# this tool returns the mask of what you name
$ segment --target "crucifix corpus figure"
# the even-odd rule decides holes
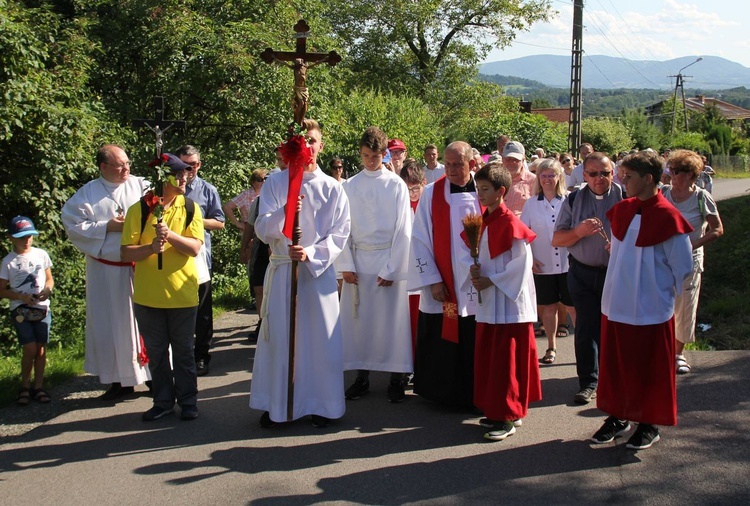
[[[151,119],[134,119],[131,126],[135,129],[145,126],[151,130],[155,136],[155,158],[161,156],[163,148],[163,133],[173,127],[184,130],[186,127],[186,122],[183,120],[168,120],[164,119],[164,100],[162,96],[156,96],[154,99],[154,117]]]
[[[294,89],[292,103],[295,123],[301,125],[304,120],[309,103],[309,91],[306,85],[307,70],[319,64],[324,63],[334,66],[341,61],[341,57],[334,50],[327,53],[307,53],[306,44],[309,33],[309,27],[305,20],[299,20],[294,27],[296,43],[295,51],[291,52],[275,51],[267,47],[260,55],[261,59],[267,63],[274,63],[286,66],[294,71]]]

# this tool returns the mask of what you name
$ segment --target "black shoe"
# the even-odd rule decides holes
[[[105,401],[110,401],[118,399],[134,393],[134,387],[122,387],[120,382],[116,382],[118,383],[113,383],[107,391],[99,397],[100,400]]]
[[[405,399],[405,393],[403,385],[401,381],[397,380],[398,381],[391,381],[388,387],[387,392],[389,402],[394,403],[402,403]]]
[[[329,425],[330,421],[330,419],[323,416],[317,415],[312,415],[311,418],[312,426],[318,428],[323,428]]]
[[[261,319],[259,319],[255,329],[253,331],[249,332],[248,336],[247,341],[251,343],[256,343],[259,337],[259,334],[262,321],[262,317]]]
[[[204,376],[208,374],[209,372],[209,368],[208,361],[204,359],[200,359],[196,361],[196,366],[197,376]]]
[[[174,408],[165,409],[157,406],[154,406],[142,414],[142,421],[154,421],[159,419],[170,414],[174,413]]]
[[[660,440],[659,432],[657,427],[653,425],[643,423],[639,423],[638,427],[626,444],[626,448],[637,450],[649,449],[652,445]]]
[[[611,442],[616,438],[624,434],[629,431],[631,427],[629,422],[626,420],[621,420],[610,415],[605,421],[601,428],[592,436],[591,441],[597,444],[603,444]]]
[[[345,398],[349,400],[354,400],[359,398],[369,392],[369,380],[359,377],[357,377],[355,381],[345,392]]]
[[[269,411],[265,411],[262,415],[259,421],[261,427],[264,428],[270,428],[275,426],[277,424],[270,417]]]
[[[574,397],[574,402],[577,404],[587,404],[593,400],[596,399],[597,395],[596,389],[591,387],[587,387],[580,390]]]
[[[190,420],[195,420],[198,416],[198,409],[196,405],[187,405],[182,407],[181,420],[189,421]]]
[[[145,381],[145,383],[146,387],[147,386],[149,393],[153,393],[153,384],[152,380],[149,380]]]

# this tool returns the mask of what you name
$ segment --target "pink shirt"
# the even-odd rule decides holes
[[[247,222],[250,214],[250,210],[253,202],[257,196],[257,194],[254,188],[250,186],[250,188],[244,191],[232,199],[230,200],[238,207],[240,211],[241,217],[241,222],[243,223]]]
[[[536,175],[532,173],[523,167],[519,175],[513,177],[511,187],[505,197],[504,202],[508,208],[517,216],[521,215],[525,203],[532,195],[534,184],[536,180]]]

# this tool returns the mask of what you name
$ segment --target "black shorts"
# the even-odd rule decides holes
[[[551,305],[560,302],[567,306],[573,306],[573,302],[568,290],[567,279],[567,273],[562,273],[558,274],[550,274],[544,275],[534,274],[534,280],[536,291],[536,299],[538,305]]]
[[[259,242],[257,252],[253,266],[250,282],[252,287],[263,286],[266,272],[269,262],[269,248],[267,244],[261,242],[256,238],[255,240]]]

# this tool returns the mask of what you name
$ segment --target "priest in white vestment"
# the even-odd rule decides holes
[[[297,314],[293,406],[293,419],[311,415],[314,426],[325,426],[330,419],[340,418],[345,412],[343,376],[342,334],[339,319],[338,287],[333,263],[345,246],[350,227],[348,200],[342,186],[317,166],[317,155],[322,147],[320,127],[312,120],[305,120],[306,136],[313,155],[313,163],[305,167],[300,194],[302,198],[299,219],[302,235],[298,246],[294,247],[283,233],[289,183],[289,170],[270,175],[261,190],[258,218],[254,226],[257,236],[270,246],[272,252],[265,282],[261,312],[263,320],[254,359],[249,407],[264,411],[260,420],[261,426],[266,428],[287,420],[287,400],[291,270],[292,254],[298,258]]]
[[[430,400],[451,406],[469,408],[473,407],[473,378],[475,319],[477,304],[477,291],[470,285],[461,287],[469,275],[469,267],[461,261],[469,252],[460,235],[463,230],[462,219],[469,214],[482,214],[471,172],[475,167],[471,145],[458,140],[447,147],[444,153],[446,176],[427,186],[419,202],[413,226],[407,289],[420,289],[419,318],[415,365],[415,393]]]
[[[148,368],[139,363],[140,341],[132,305],[132,289],[133,267],[131,263],[120,262],[120,243],[125,211],[141,197],[148,184],[144,179],[130,175],[130,162],[124,151],[117,145],[104,145],[97,153],[96,162],[100,170],[100,177],[84,185],[63,206],[61,217],[69,238],[76,248],[86,255],[86,309],[85,372],[99,376],[101,383],[112,384],[102,398],[106,400],[113,400],[134,392],[134,387],[150,379]]]

